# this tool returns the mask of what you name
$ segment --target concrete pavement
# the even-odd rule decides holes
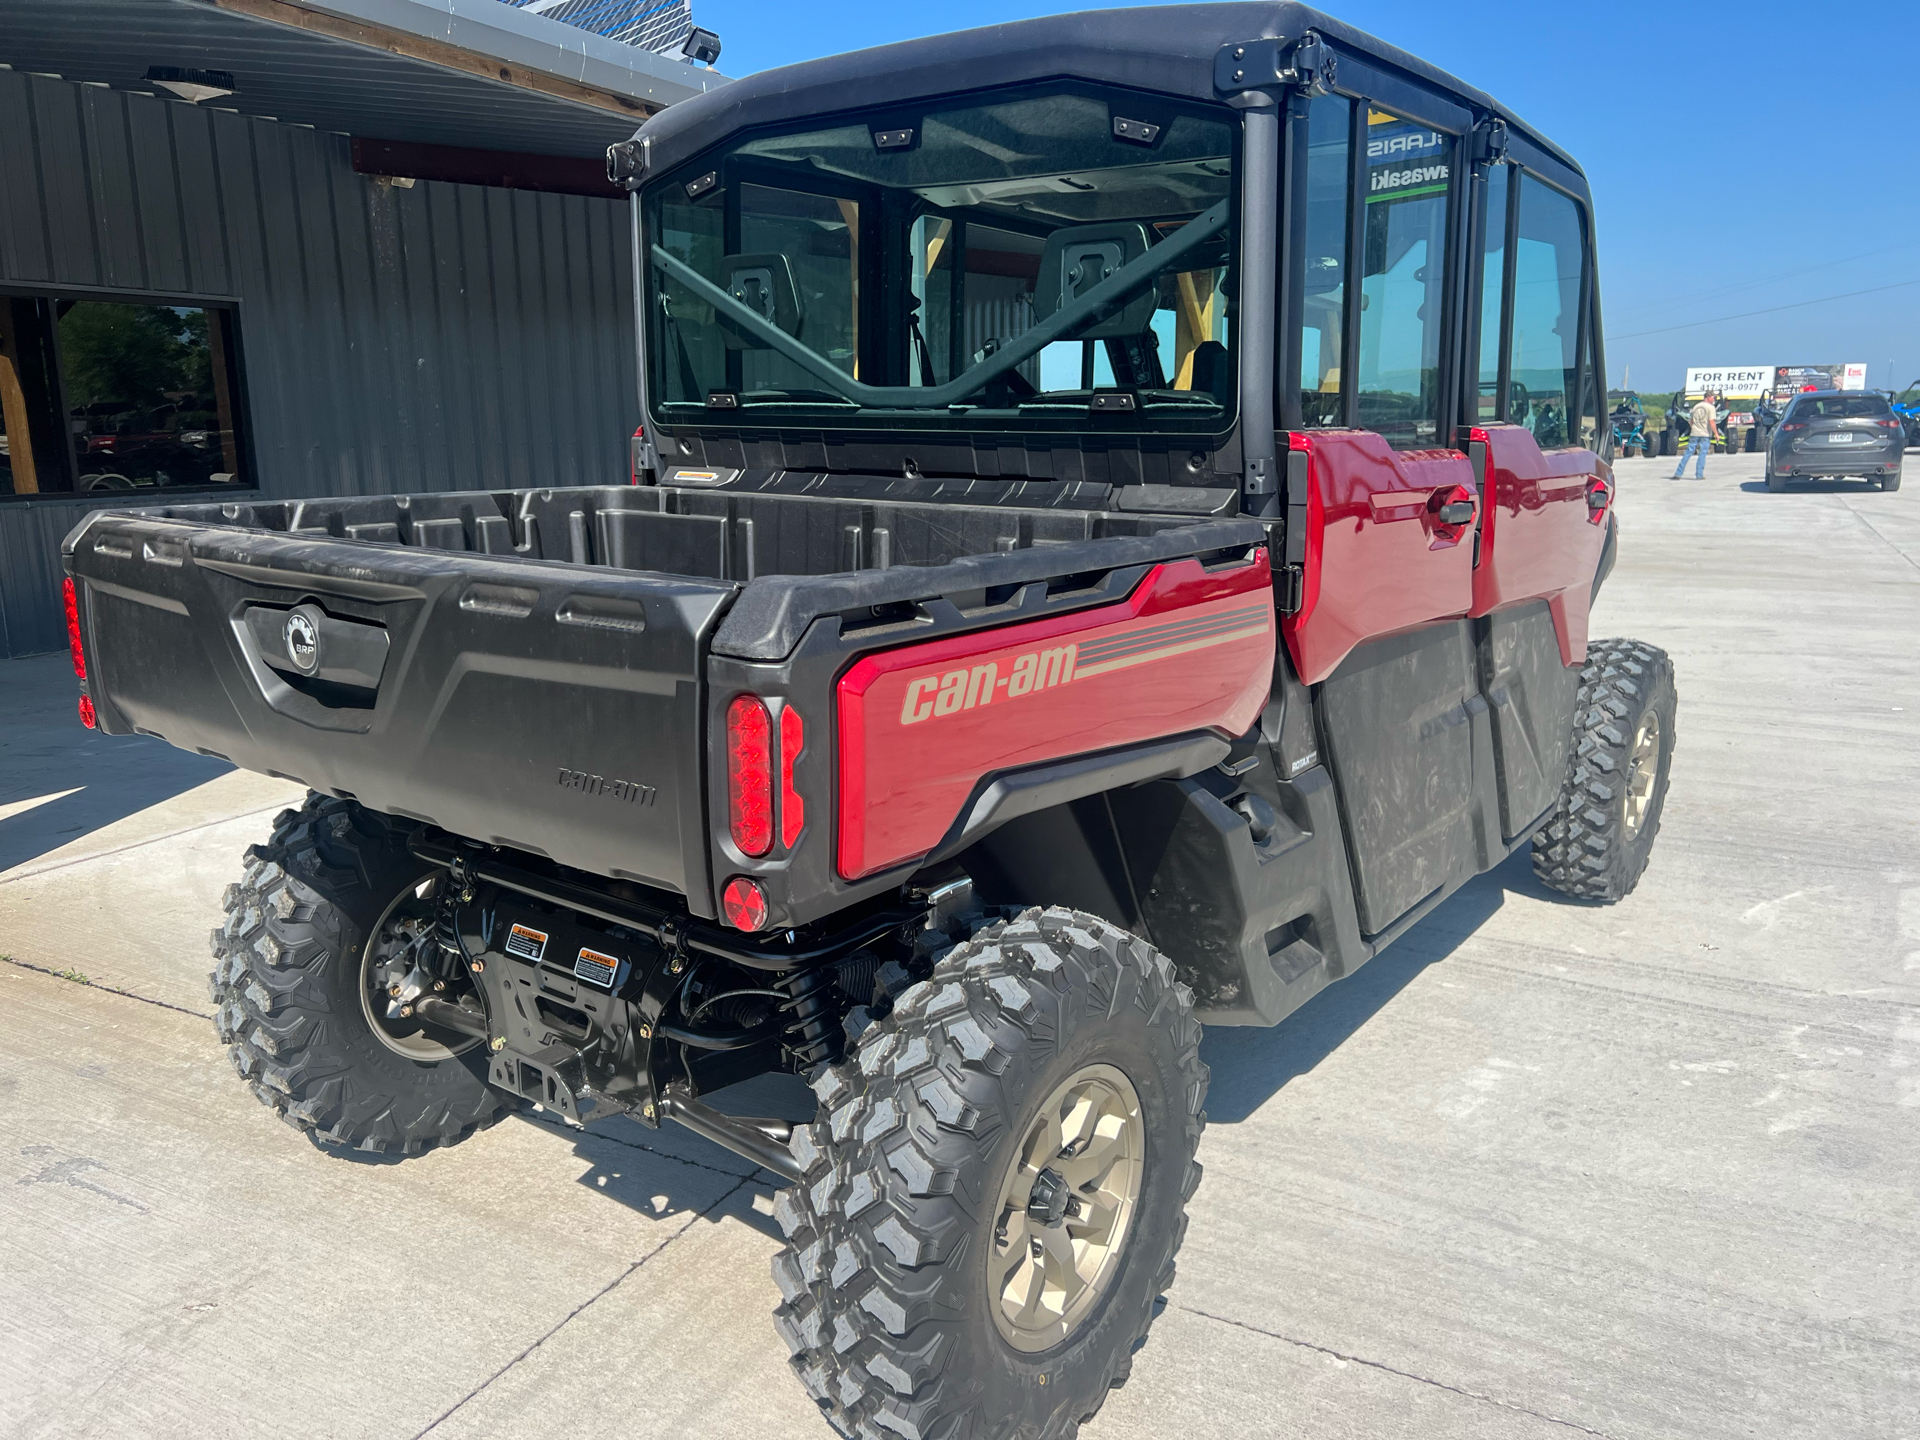
[[[1854,481],[1767,495],[1754,457],[1732,457],[1678,484],[1659,460],[1620,463],[1622,546],[1593,633],[1635,634],[1673,652],[1681,691],[1675,777],[1653,863],[1635,896],[1611,909],[1565,903],[1533,884],[1524,856],[1470,886],[1393,948],[1275,1030],[1211,1032],[1211,1123],[1179,1281],[1127,1385],[1086,1432],[1090,1440],[1167,1436],[1697,1440],[1760,1436],[1897,1437],[1920,1431],[1920,740],[1920,492],[1881,495]],[[235,1436],[289,1428],[317,1436],[824,1436],[770,1329],[771,1178],[685,1134],[512,1119],[462,1147],[398,1164],[361,1164],[320,1153],[246,1098],[205,1020],[205,938],[225,883],[292,789],[143,741],[90,736],[76,724],[65,656],[0,663],[0,954],[0,1178],[0,1435]],[[745,1109],[803,1099],[771,1085]]]

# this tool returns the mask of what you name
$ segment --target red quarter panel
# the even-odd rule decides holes
[[[1436,492],[1449,492],[1457,485],[1479,492],[1466,457],[1452,450],[1393,451],[1379,435],[1363,431],[1317,431],[1293,435],[1294,448],[1309,451],[1307,563],[1301,610],[1283,621],[1284,638],[1301,679],[1310,684],[1325,679],[1358,643],[1466,614],[1472,599],[1472,526],[1453,529],[1438,524],[1432,503]]]
[[[1586,487],[1595,476],[1611,480],[1611,472],[1592,451],[1579,448],[1540,449],[1531,433],[1517,425],[1489,425],[1473,433],[1487,444],[1490,485],[1482,525],[1480,562],[1473,575],[1472,615],[1477,616],[1530,600],[1547,599],[1565,665],[1580,663],[1585,659],[1592,584],[1605,538],[1606,527],[1589,523]]]
[[[1050,619],[863,656],[842,677],[837,691],[839,764],[838,871],[853,880],[927,854],[945,834],[980,781],[990,773],[1200,729],[1240,735],[1251,726],[1269,697],[1275,652],[1273,595],[1267,551],[1244,564],[1210,572],[1193,558],[1155,566],[1126,601]]]

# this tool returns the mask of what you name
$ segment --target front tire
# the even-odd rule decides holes
[[[1052,907],[992,925],[953,950],[861,1035],[855,1052],[816,1081],[824,1119],[795,1131],[792,1148],[806,1175],[775,1204],[788,1244],[773,1266],[784,1299],[774,1315],[795,1369],[832,1424],[845,1435],[1067,1440],[1124,1378],[1172,1276],[1200,1168],[1195,1162],[1207,1083],[1190,996],[1165,957],[1138,938],[1091,916]]]
[[[1532,856],[1536,877],[1550,888],[1576,898],[1612,903],[1632,892],[1645,868],[1660,824],[1669,781],[1675,734],[1676,693],[1671,658],[1655,647],[1625,638],[1590,643],[1578,697],[1568,771],[1556,811],[1533,839]]]
[[[410,1024],[382,1024],[384,1009],[366,994],[368,947],[437,872],[410,854],[403,834],[383,818],[350,802],[317,796],[277,817],[269,843],[250,847],[243,879],[226,890],[226,922],[211,934],[215,966],[209,982],[217,1029],[237,1072],[261,1102],[319,1142],[363,1152],[409,1155],[458,1141],[500,1119],[513,1102],[486,1084],[482,1053],[469,1039]]]

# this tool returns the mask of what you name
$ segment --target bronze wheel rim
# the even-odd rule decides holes
[[[1642,719],[1636,732],[1630,758],[1626,787],[1624,814],[1624,830],[1629,841],[1637,837],[1651,809],[1659,767],[1660,727],[1657,714],[1650,710]]]
[[[1064,1341],[1086,1320],[1117,1274],[1140,1196],[1145,1158],[1145,1131],[1138,1094],[1126,1074],[1109,1064],[1084,1066],[1052,1091],[1039,1109],[1011,1159],[994,1208],[994,1229],[987,1257],[989,1295],[994,1321],[1003,1339],[1022,1353],[1039,1353]]]

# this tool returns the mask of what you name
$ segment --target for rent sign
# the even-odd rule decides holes
[[[1696,398],[1710,391],[1730,399],[1757,399],[1768,394],[1773,387],[1775,366],[1690,368],[1686,373],[1685,394],[1690,398]]]

